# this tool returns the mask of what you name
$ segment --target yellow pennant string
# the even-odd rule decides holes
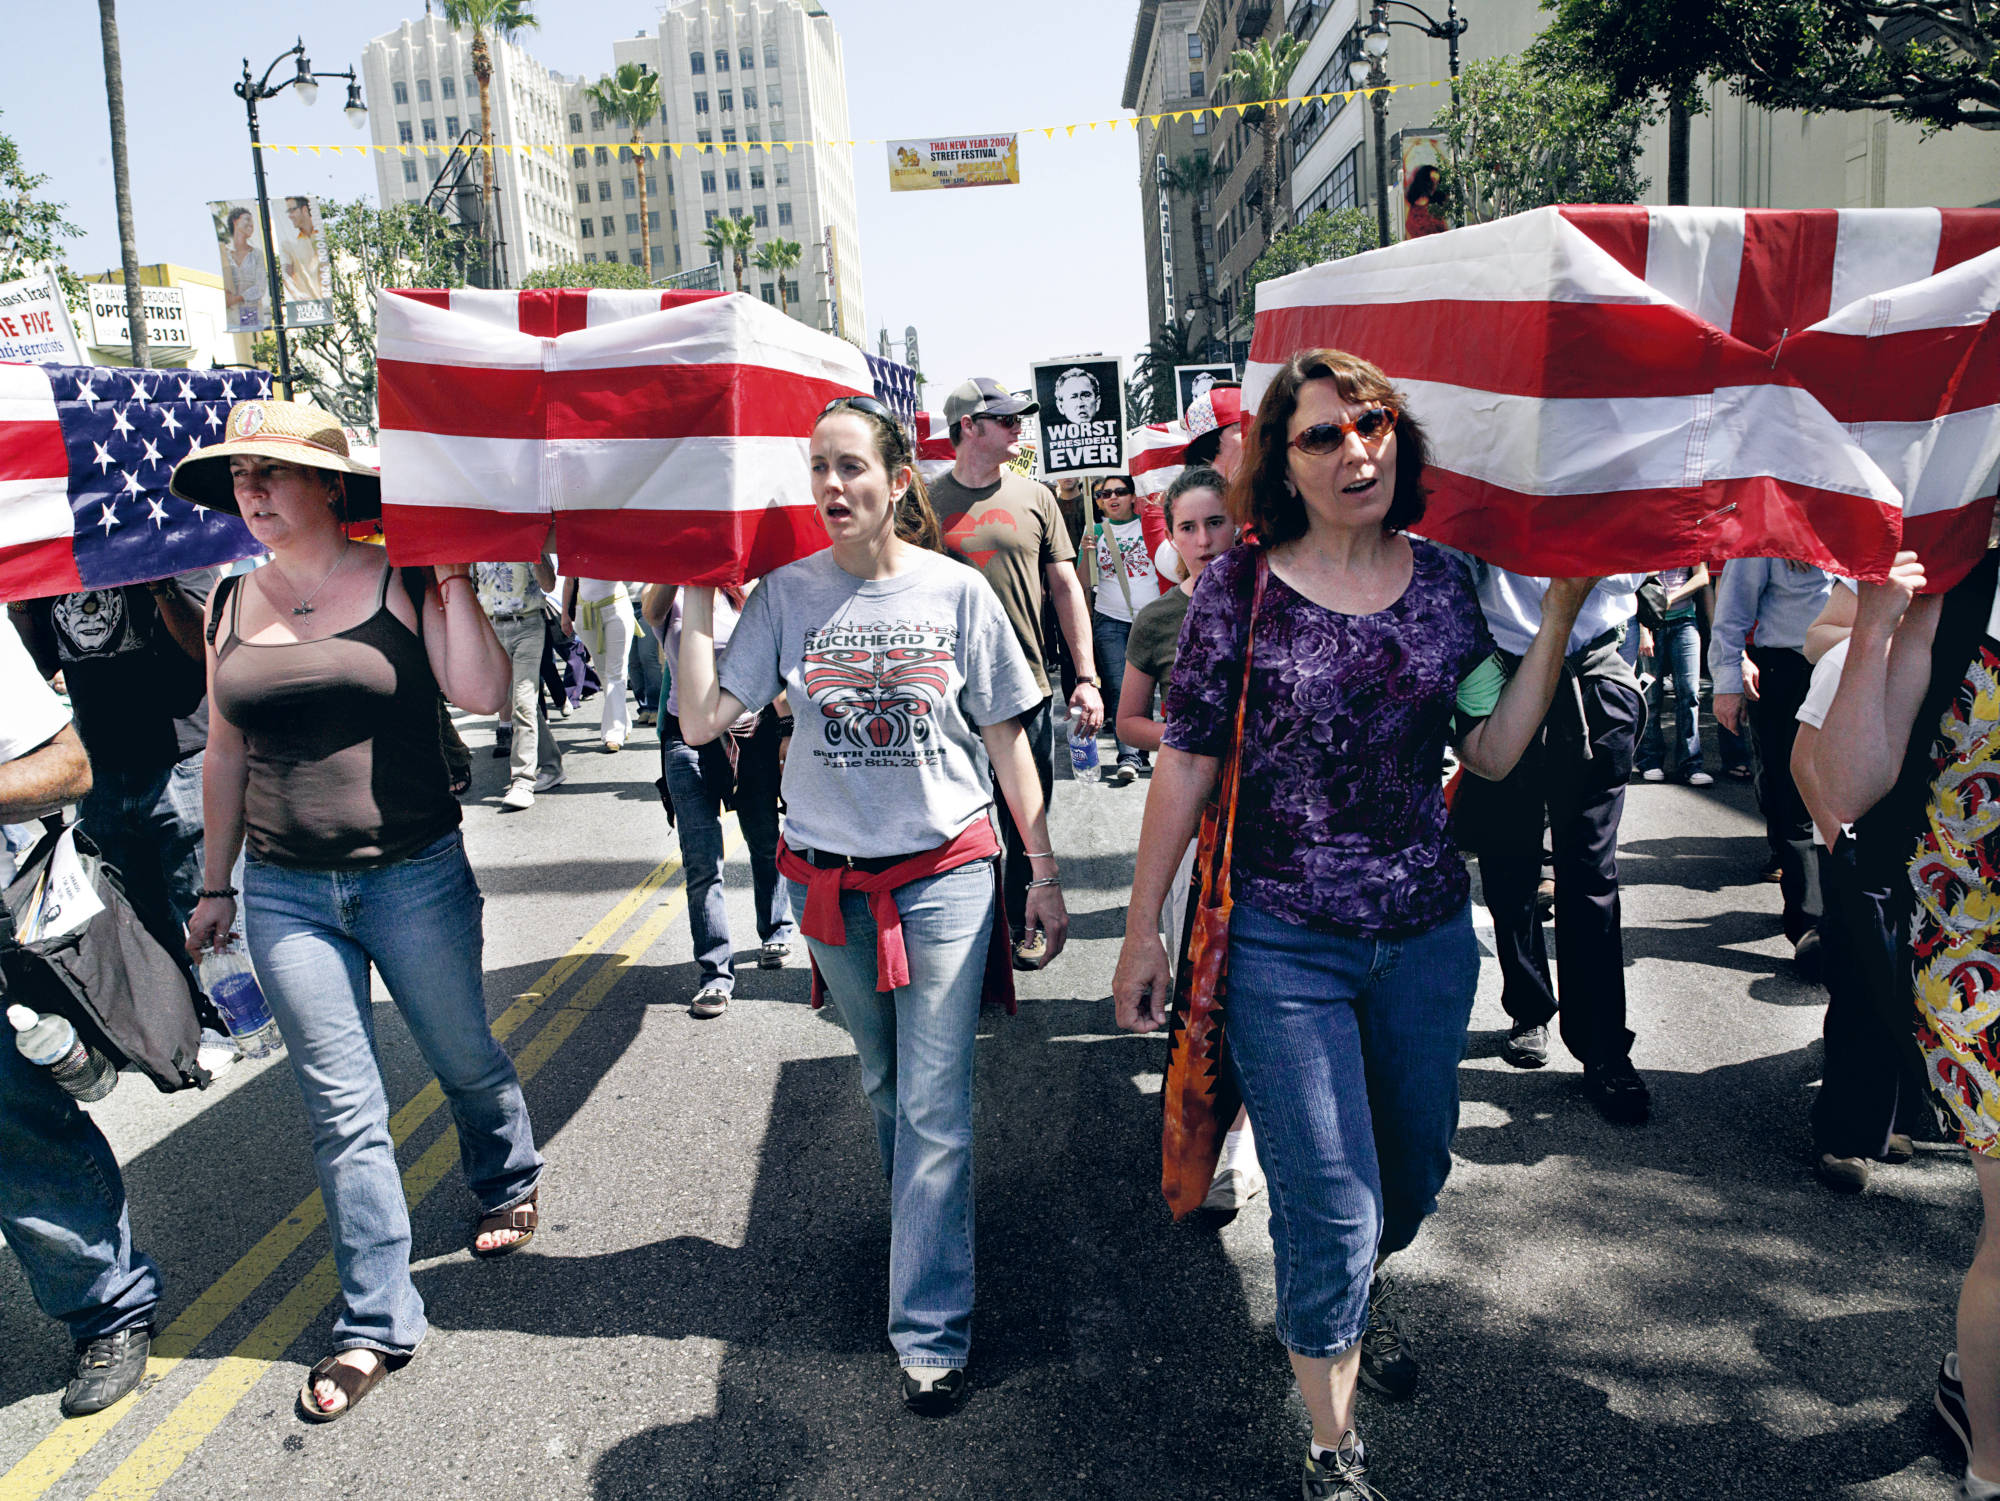
[[[1069,138],[1073,138],[1076,125],[1072,124],[1064,127]]]
[[[1055,127],[1044,127],[1045,139],[1052,139]]]

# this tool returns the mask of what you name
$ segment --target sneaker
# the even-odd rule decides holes
[[[1584,1071],[1584,1087],[1587,1096],[1607,1121],[1619,1124],[1644,1124],[1650,1115],[1649,1091],[1627,1056],[1612,1061],[1586,1065]]]
[[[1869,1184],[1871,1175],[1871,1164],[1865,1158],[1836,1156],[1829,1153],[1820,1153],[1816,1166],[1817,1175],[1826,1186],[1836,1192],[1857,1194],[1865,1191]]]
[[[535,792],[547,792],[567,781],[566,771],[559,765],[540,773],[534,781],[533,788]]]
[[[1891,1133],[1879,1160],[1886,1164],[1901,1165],[1909,1163],[1914,1157],[1914,1144],[1911,1136],[1901,1133]]]
[[[1406,1399],[1413,1393],[1421,1371],[1406,1339],[1401,1333],[1387,1306],[1393,1295],[1393,1282],[1378,1273],[1370,1287],[1367,1325],[1361,1340],[1359,1378],[1362,1384],[1377,1395],[1394,1400]]]
[[[970,1383],[962,1368],[902,1367],[899,1376],[899,1387],[903,1403],[912,1412],[925,1417],[949,1416],[964,1400]]]
[[[81,1417],[103,1411],[137,1388],[144,1375],[150,1351],[150,1326],[141,1325],[96,1338],[76,1342],[76,1367],[61,1400],[60,1409],[65,1418]]]
[[[1249,1165],[1226,1168],[1216,1172],[1207,1194],[1199,1207],[1203,1210],[1227,1213],[1238,1211],[1265,1191],[1267,1181],[1261,1167],[1253,1162]]]
[[[1547,1064],[1549,1056],[1549,1028],[1545,1024],[1517,1025],[1510,1030],[1502,1051],[1503,1060],[1517,1069],[1539,1069]]]
[[[1969,1458],[1972,1446],[1969,1420],[1956,1351],[1948,1351],[1941,1360],[1936,1380],[1934,1407],[1939,1416],[1955,1437]]]
[[[1129,785],[1137,779],[1137,768],[1131,764],[1120,762],[1113,770],[1107,780],[1114,786],[1124,786]]]
[[[760,969],[775,970],[784,968],[791,949],[787,943],[773,941],[762,944],[759,952],[758,965]]]
[[[1365,1448],[1356,1434],[1350,1429],[1338,1448],[1318,1458],[1314,1458],[1310,1445],[1302,1474],[1300,1492],[1302,1501],[1385,1501],[1381,1493],[1367,1483]]]
[[[532,787],[525,783],[512,783],[501,799],[502,808],[509,811],[519,811],[527,809],[533,805],[535,793]]]
[[[1642,780],[1648,783],[1663,783],[1666,779],[1666,774],[1664,770],[1657,767],[1645,769],[1641,774]]]
[[[1707,787],[1714,784],[1714,776],[1702,770],[1696,770],[1689,773],[1686,778],[1687,785],[1694,787]]]
[[[693,999],[689,1007],[689,1014],[696,1019],[711,1019],[719,1017],[726,1013],[731,1001],[731,992],[719,986],[709,985],[702,988]]]
[[[1026,971],[1039,969],[1047,958],[1048,942],[1045,933],[1038,929],[1016,939],[1013,948],[1013,964],[1015,969]]]

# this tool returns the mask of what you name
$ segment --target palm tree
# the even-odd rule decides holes
[[[1287,33],[1273,42],[1267,38],[1260,39],[1254,47],[1235,50],[1231,55],[1231,67],[1223,79],[1234,95],[1254,102],[1241,112],[1244,122],[1260,128],[1263,137],[1261,226],[1264,243],[1272,240],[1276,210],[1278,118],[1275,105],[1263,103],[1283,96],[1292,72],[1307,44]]]
[[[1199,357],[1185,326],[1170,318],[1161,324],[1149,346],[1138,354],[1128,386],[1128,395],[1141,421],[1172,421],[1180,415],[1175,370],[1177,366],[1196,363]]]
[[[786,292],[785,273],[797,267],[802,257],[802,245],[798,242],[776,238],[758,249],[754,262],[759,268],[774,274],[780,310],[788,313],[788,301]]]
[[[743,272],[754,226],[752,220],[744,216],[719,215],[705,232],[704,242],[715,262],[734,265],[738,292],[742,290]]]
[[[642,245],[642,264],[649,279],[652,269],[650,230],[647,214],[646,163],[641,127],[661,111],[660,77],[638,63],[620,63],[614,75],[607,75],[582,91],[593,107],[633,132],[630,149],[638,164],[638,198]]]
[[[1163,183],[1169,190],[1189,200],[1191,227],[1194,242],[1199,302],[1205,315],[1213,305],[1211,290],[1211,271],[1204,240],[1204,204],[1216,180],[1212,158],[1201,152],[1180,156],[1163,174]],[[1167,309],[1170,317],[1177,310]]]
[[[483,171],[483,216],[489,263],[488,285],[503,279],[494,256],[497,233],[497,211],[490,94],[493,66],[488,33],[506,42],[525,30],[539,28],[539,21],[530,8],[530,0],[442,0],[442,12],[451,27],[472,30],[471,60],[479,91]]]
[[[133,364],[144,369],[149,363],[147,332],[143,308],[127,158],[125,106],[122,83],[122,64],[114,0],[99,0],[102,42],[110,128],[116,205]]]

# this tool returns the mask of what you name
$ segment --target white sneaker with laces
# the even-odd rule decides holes
[[[1666,775],[1663,769],[1656,767],[1644,770],[1641,775],[1644,781],[1650,783],[1658,783],[1666,781]]]
[[[501,800],[501,807],[506,810],[513,811],[525,810],[533,805],[535,794],[531,785],[523,783],[516,783],[511,785]]]

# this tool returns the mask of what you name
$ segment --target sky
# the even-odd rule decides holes
[[[855,164],[869,349],[881,328],[917,327],[931,408],[962,378],[980,373],[1025,387],[1030,361],[1086,352],[1135,356],[1148,339],[1136,135],[1104,128],[1022,136],[1020,186],[890,194],[885,146],[857,146]],[[139,260],[214,269],[217,257],[206,202],[254,194],[244,107],[231,91],[248,53],[256,74],[301,36],[317,71],[357,68],[366,41],[421,13],[422,0],[310,0],[287,7],[211,0],[199,5],[127,0],[119,12]],[[1130,0],[1020,0],[1005,8],[946,0],[823,0],[843,39],[852,133],[861,140],[1018,130],[1125,116],[1119,104],[1136,5]],[[42,7],[31,66],[18,59],[0,102],[0,130],[16,138],[29,171],[48,176],[39,196],[63,204],[83,233],[66,246],[71,267],[87,275],[117,267],[119,256],[97,7],[79,2]],[[612,39],[656,28],[660,6],[650,0],[534,0],[542,25],[525,44],[548,68],[594,78],[610,69]],[[259,108],[264,139],[277,143],[363,140],[340,115],[345,89],[326,84],[310,109],[290,90]],[[373,198],[373,159],[285,157],[267,164],[269,193]]]

